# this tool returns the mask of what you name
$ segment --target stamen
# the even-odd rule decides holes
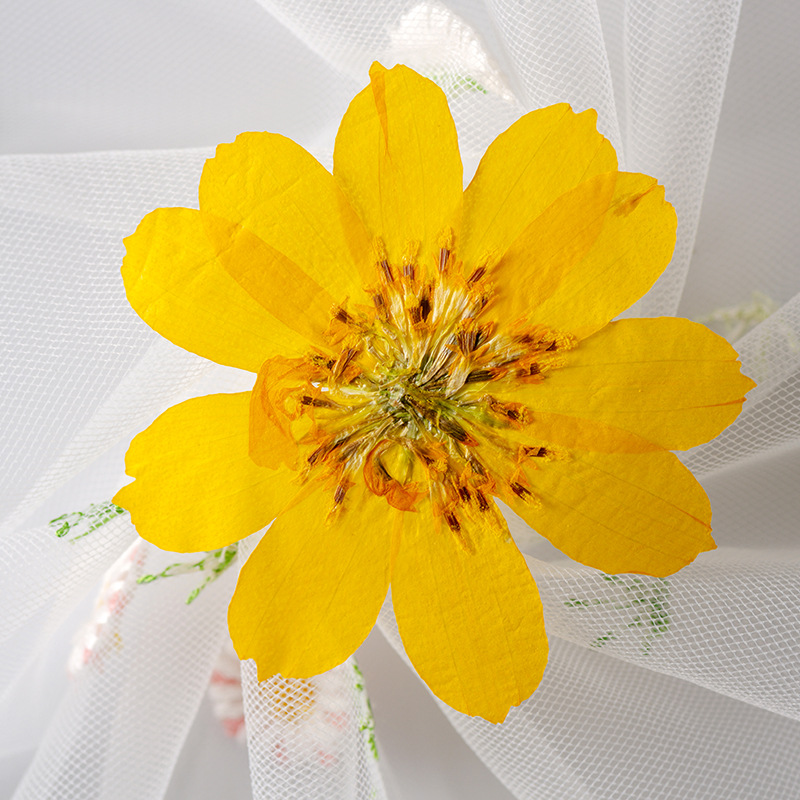
[[[336,506],[340,505],[343,501],[345,497],[347,491],[349,487],[346,483],[340,482],[337,486],[334,495],[334,505]]]
[[[510,485],[511,490],[519,497],[522,499],[531,496],[531,491],[518,482],[511,482]]]
[[[472,383],[488,381],[493,379],[494,375],[494,371],[489,369],[476,369],[469,373],[465,379],[465,383]]]
[[[347,512],[346,495],[358,476],[370,492],[401,511],[412,511],[421,497],[429,497],[437,516],[441,516],[461,546],[470,551],[468,516],[493,511],[492,495],[515,496],[527,504],[541,503],[527,479],[525,464],[533,471],[556,456],[552,448],[507,440],[509,429],[521,429],[533,421],[532,411],[525,405],[490,396],[481,385],[495,380],[510,389],[513,381],[534,383],[562,365],[561,352],[578,345],[572,336],[541,326],[522,322],[510,332],[491,317],[493,254],[481,260],[465,282],[451,231],[444,231],[433,253],[435,266],[418,262],[419,242],[410,242],[393,266],[381,239],[374,240],[374,262],[378,275],[363,298],[374,310],[348,300],[332,308],[328,344],[338,348],[334,357],[320,350],[309,353],[300,372],[281,371],[265,412],[286,416],[286,434],[296,436],[303,462],[302,479],[324,481],[332,498],[331,516]],[[306,414],[303,424],[288,424]],[[536,466],[526,459],[540,459]]]
[[[426,284],[423,290],[422,296],[420,297],[419,304],[419,308],[422,321],[426,321],[431,311],[431,304],[430,300],[431,290],[430,284]]]
[[[438,270],[440,275],[446,275],[449,265],[454,243],[454,236],[452,228],[447,228],[439,236],[437,244],[439,251]]]
[[[323,398],[315,397],[305,395],[300,398],[301,405],[304,405],[323,408],[335,408],[336,404]]]
[[[448,525],[452,531],[459,534],[461,530],[461,526],[459,521],[455,514],[451,511],[444,511],[444,517]]]
[[[544,447],[534,447],[524,446],[523,451],[526,456],[536,458],[540,458],[544,457],[548,454],[548,450]]]
[[[486,271],[485,265],[480,267],[476,268],[470,276],[467,281],[468,285],[473,285],[479,281],[484,275]]]
[[[329,371],[332,369],[335,363],[335,360],[318,354],[314,354],[311,356],[311,360],[316,366]]]
[[[449,419],[440,419],[438,425],[439,429],[457,441],[468,446],[476,446],[477,442],[460,424],[453,420]]]
[[[525,367],[517,369],[516,374],[518,378],[530,377],[538,375],[541,373],[541,369],[538,363],[533,363]]]
[[[343,323],[348,324],[352,324],[354,320],[347,312],[343,307],[340,306],[335,309],[333,314],[334,318]]]
[[[415,240],[408,243],[405,249],[402,260],[404,278],[409,284],[414,282],[416,270],[415,265],[420,246],[420,241]]]
[[[342,352],[335,364],[333,371],[333,376],[337,381],[341,377],[353,359],[358,355],[359,351],[353,348],[349,348]]]

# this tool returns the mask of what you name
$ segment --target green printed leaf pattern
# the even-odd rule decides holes
[[[88,535],[117,517],[129,512],[109,501],[96,504],[90,504],[84,511],[68,512],[48,522],[49,526],[55,530],[55,535],[60,538],[64,538],[71,534],[69,541],[73,542]]]
[[[638,635],[642,655],[649,655],[655,642],[669,632],[671,622],[670,615],[670,594],[669,581],[664,578],[654,578],[639,576],[626,576],[601,574],[602,579],[614,585],[618,591],[612,596],[589,598],[572,597],[564,602],[565,607],[588,613],[599,607],[610,607],[615,610],[626,611],[627,622],[623,622],[619,628],[602,631],[589,645],[599,648],[610,642],[622,640],[632,632]]]
[[[195,572],[205,572],[207,577],[189,593],[186,603],[191,604],[208,585],[215,580],[235,562],[238,554],[238,541],[221,549],[207,552],[201,560],[194,562],[177,562],[169,565],[159,573],[142,575],[136,582],[140,584],[147,584],[162,578],[167,578]]]
[[[362,718],[359,724],[359,729],[364,737],[367,746],[374,759],[378,760],[379,756],[375,731],[375,724],[374,717],[370,701],[366,693],[366,689],[364,677],[362,672],[354,661],[353,668],[356,676],[355,687],[362,696],[363,701],[362,710]]]

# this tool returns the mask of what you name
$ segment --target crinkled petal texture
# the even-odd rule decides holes
[[[398,513],[389,510],[383,500],[372,495],[362,483],[349,489],[341,512],[330,518],[332,494],[315,487],[280,515],[243,566],[229,610],[228,619],[232,640],[240,659],[255,658],[260,681],[278,673],[286,677],[310,677],[339,665],[357,649],[374,625],[389,586],[396,547]]]
[[[274,291],[255,296],[225,268],[233,263],[231,258],[221,259],[219,245],[221,239],[238,244],[240,253],[249,248],[243,270],[248,270],[258,263],[263,284],[279,276],[285,281],[297,278],[308,293],[314,291],[279,254],[272,253],[252,236],[237,235],[237,230],[224,220],[187,208],[162,208],[149,213],[125,242],[127,250],[121,270],[129,302],[142,319],[163,336],[182,348],[221,364],[256,372],[267,357],[279,353],[301,353],[308,349],[311,335],[306,317],[291,315],[292,305],[301,309],[305,297],[290,297],[287,307],[275,297]],[[270,267],[278,260],[278,275],[271,275]]]
[[[364,283],[372,277],[373,257],[370,237],[332,175],[298,144],[283,136],[264,132],[247,132],[239,135],[233,143],[218,145],[215,157],[207,161],[202,174],[199,193],[201,210],[239,225],[279,252],[340,302],[345,298],[360,295]],[[271,288],[287,284],[273,277]],[[224,236],[220,244],[220,252],[226,248]]]
[[[541,462],[537,468],[525,471],[537,502],[526,503],[511,494],[503,498],[519,516],[573,560],[610,573],[640,573],[655,576],[670,575],[694,560],[699,553],[716,547],[710,533],[711,508],[704,490],[673,453],[662,451],[642,453],[605,453],[573,451],[568,457]]]
[[[259,530],[271,521],[286,503],[287,494],[291,494],[296,474],[286,469],[269,470],[256,465],[249,456],[249,434],[250,392],[232,394],[218,394],[191,399],[170,408],[134,439],[126,456],[126,472],[136,479],[121,489],[114,498],[114,502],[130,511],[132,521],[141,536],[162,549],[180,552],[190,552],[214,550],[239,540]]]
[[[375,62],[370,71],[370,84],[353,99],[343,119],[336,138],[334,157],[334,175],[371,234],[383,240],[391,263],[400,264],[405,256],[418,258],[429,265],[436,258],[448,230],[457,230],[460,218],[463,186],[463,174],[455,126],[442,89],[402,64],[388,70]]]
[[[664,200],[664,189],[652,178],[643,174],[609,172],[587,180],[557,199],[529,224],[501,255],[492,275],[497,285],[491,312],[500,320],[532,322],[569,333],[581,339],[597,331],[641,297],[664,271],[672,256],[676,233],[676,217],[672,206]]]
[[[589,110],[576,115],[567,104],[558,104],[531,112],[522,117],[493,141],[482,158],[475,175],[464,194],[463,231],[459,252],[468,272],[477,266],[496,261],[533,221],[560,197],[594,176],[616,171],[617,167],[616,155],[611,145],[596,129],[596,111]]]
[[[732,423],[741,411],[745,393],[756,384],[742,373],[737,353],[727,341],[702,325],[680,318],[623,319],[610,324],[563,355],[563,366],[553,369],[541,383],[508,383],[499,393],[529,407],[533,413],[548,412],[604,423],[633,433],[667,450],[683,450],[708,441]]]
[[[509,710],[530,696],[541,680],[547,662],[548,648],[538,590],[525,562],[509,534],[503,518],[492,504],[488,511],[464,515],[458,539],[439,516],[433,516],[427,503],[416,513],[406,513],[403,522],[403,533],[392,582],[392,599],[402,641],[413,666],[435,695],[454,709],[498,723],[504,720]]]

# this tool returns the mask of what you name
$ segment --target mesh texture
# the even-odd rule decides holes
[[[108,500],[124,481],[123,458],[129,439],[167,407],[192,395],[248,389],[248,376],[209,364],[160,339],[128,307],[119,273],[123,239],[156,206],[196,206],[198,176],[214,144],[245,130],[272,130],[294,137],[329,165],[336,126],[352,94],[365,84],[370,61],[404,62],[434,77],[450,96],[468,176],[488,143],[523,112],[554,101],[595,108],[626,169],[658,175],[679,215],[678,245],[670,268],[629,315],[707,315],[724,307],[748,330],[737,342],[745,369],[758,383],[738,420],[716,440],[681,456],[710,493],[718,548],[670,579],[605,576],[571,563],[515,520],[509,521],[541,589],[553,651],[542,687],[498,728],[442,707],[453,726],[513,797],[558,800],[630,798],[800,798],[799,550],[796,533],[800,440],[800,274],[797,269],[800,162],[795,142],[798,117],[797,15],[790,4],[741,5],[733,0],[571,0],[560,2],[373,0],[179,0],[143,5],[36,0],[8,11],[2,33],[0,95],[7,121],[0,138],[0,237],[2,377],[0,471],[0,791],[16,798],[152,798],[184,796],[180,764],[192,754],[196,725],[220,725],[202,702],[227,640],[225,613],[237,570],[227,570],[187,606],[201,574],[137,583],[178,560],[137,539],[126,515],[108,515]],[[403,763],[388,794],[371,749],[372,723],[361,676],[352,662],[310,681],[256,680],[252,663],[242,665],[241,692],[253,798],[421,798],[404,790]],[[220,796],[201,776],[219,769],[213,758],[193,765],[192,797]],[[756,289],[777,309],[763,320],[746,311]],[[379,627],[401,655],[402,645],[388,604]],[[427,796],[444,798],[450,765],[442,764],[442,781]],[[379,671],[365,677],[380,687]]]

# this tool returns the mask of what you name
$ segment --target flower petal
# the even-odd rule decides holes
[[[218,257],[218,249],[208,240],[207,229],[212,222],[195,210],[183,208],[161,208],[150,213],[142,220],[134,234],[125,239],[127,253],[123,261],[122,274],[129,302],[142,319],[160,334],[181,347],[218,363],[257,372],[264,359],[277,352],[298,353],[309,349],[306,339],[272,315],[227,273]]]
[[[331,314],[336,305],[332,296],[293,262],[246,229],[204,212],[200,212],[203,225],[210,239],[217,244],[220,262],[226,271],[244,290],[275,318],[318,348],[325,348],[324,332],[330,324]]]
[[[433,264],[448,229],[457,229],[463,188],[463,174],[455,127],[444,93],[434,83],[401,64],[388,70],[375,62],[370,71],[371,83],[353,99],[343,119],[337,135],[334,156],[334,175],[373,236],[381,237],[387,249],[390,262],[399,265],[411,242],[420,243],[419,258],[422,264]]]
[[[220,394],[193,398],[168,409],[132,441],[126,457],[126,472],[136,480],[120,489],[113,501],[128,510],[139,535],[166,551],[191,552],[217,549],[254,533],[271,521],[284,505],[296,474],[287,470],[269,470],[258,466],[249,458],[249,392],[231,394]]]
[[[215,156],[206,162],[200,182],[200,208],[245,228],[295,263],[339,302],[360,295],[364,282],[372,279],[373,258],[371,241],[361,222],[331,174],[304,149],[290,139],[273,133],[250,132],[239,135],[233,143],[218,145]]]
[[[332,506],[332,493],[315,487],[306,497],[278,516],[242,569],[228,613],[229,631],[240,659],[255,658],[260,681],[278,673],[285,677],[308,678],[337,666],[353,653],[373,627],[389,586],[395,549],[392,542],[398,513],[360,484],[350,488],[345,498],[343,511],[331,521],[326,521]]]
[[[675,245],[676,217],[672,206],[664,200],[664,189],[650,176],[631,173],[606,173],[584,182],[558,199],[524,230],[504,254],[494,271],[500,286],[495,311],[499,319],[514,320],[525,317],[540,324],[584,338],[604,326],[647,292],[669,263]]]
[[[657,576],[670,575],[695,559],[698,554],[716,547],[710,532],[711,508],[704,490],[674,454],[666,451],[635,454],[589,453],[575,450],[570,456],[542,463],[526,473],[534,498],[533,502],[525,502],[512,496],[503,498],[528,524],[573,560],[610,573],[631,572]]]
[[[498,392],[526,405],[534,412],[549,412],[598,421],[632,432],[668,450],[683,450],[710,440],[735,420],[741,410],[744,394],[756,384],[741,373],[736,351],[727,341],[704,326],[685,319],[664,317],[651,319],[627,319],[612,323],[580,344],[576,349],[563,354],[564,366],[552,370],[541,383],[510,383]]]
[[[508,533],[504,520],[494,506],[485,512],[460,515],[462,532],[469,542],[469,550],[461,544],[441,518],[432,516],[429,503],[418,513],[407,513],[392,583],[392,597],[400,634],[409,657],[419,674],[437,697],[458,711],[502,723],[511,707],[525,701],[539,684],[547,662],[548,648],[538,591],[523,558]]]
[[[617,167],[616,155],[611,145],[596,129],[597,113],[591,109],[576,115],[567,104],[559,104],[533,111],[523,116],[493,141],[485,153],[473,179],[464,194],[463,236],[458,255],[463,259],[467,272],[484,263],[487,257],[498,258],[529,224],[559,197],[595,175],[615,171]]]

